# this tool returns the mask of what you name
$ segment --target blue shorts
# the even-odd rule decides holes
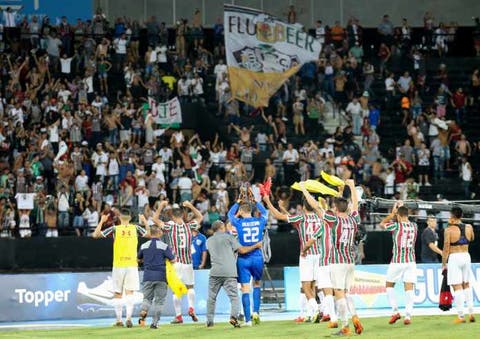
[[[239,283],[244,284],[250,283],[251,278],[252,276],[254,281],[260,281],[262,277],[264,264],[262,256],[253,256],[241,257],[239,256],[237,260],[238,280]]]

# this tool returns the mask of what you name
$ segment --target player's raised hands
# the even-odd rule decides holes
[[[101,217],[100,221],[102,222],[100,223],[104,223],[108,221],[109,217],[109,215],[107,214],[103,214]]]
[[[248,200],[252,202],[255,202],[255,197],[251,188],[250,186],[247,191]]]
[[[186,208],[190,208],[193,207],[192,203],[189,201],[184,201],[182,204],[182,206]]]

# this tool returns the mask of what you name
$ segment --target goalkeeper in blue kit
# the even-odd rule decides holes
[[[238,280],[241,285],[242,297],[242,301],[245,317],[245,326],[251,326],[251,319],[256,324],[260,323],[259,313],[261,298],[261,294],[260,285],[263,272],[264,263],[261,249],[257,249],[247,254],[239,254],[237,261]],[[268,213],[264,206],[259,202],[255,202],[256,207],[261,215],[258,217],[252,216],[252,207],[251,202],[243,200],[242,195],[228,212],[228,217],[231,224],[236,231],[239,243],[243,246],[251,246],[263,240],[264,231],[268,218]],[[250,304],[250,281],[253,276],[253,314],[251,313]],[[254,203],[253,194],[249,190],[249,199]]]

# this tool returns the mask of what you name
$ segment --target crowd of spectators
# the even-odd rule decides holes
[[[347,178],[354,177],[368,195],[391,196],[399,192],[409,199],[418,199],[418,186],[439,183],[447,169],[459,168],[467,199],[471,197],[472,157],[479,162],[480,142],[469,141],[460,128],[467,118],[466,107],[479,104],[480,76],[478,70],[473,71],[470,89],[450,88],[447,67],[440,67],[436,87],[426,76],[423,60],[427,54],[446,54],[453,35],[455,26],[436,25],[431,14],[425,14],[425,31],[422,47],[409,42],[410,29],[406,20],[396,28],[385,15],[378,28],[379,46],[377,56],[366,58],[359,19],[352,18],[345,29],[338,22],[327,28],[318,20],[314,33],[325,45],[317,62],[308,63],[273,96],[267,110],[256,110],[232,98],[226,69],[222,20],[215,23],[210,41],[206,41],[199,10],[195,10],[191,20],[180,19],[170,31],[152,15],[145,23],[120,17],[110,24],[100,9],[91,20],[69,24],[66,17],[52,24],[47,17],[15,20],[18,15],[9,9],[4,12],[4,25],[0,66],[1,74],[0,125],[0,236],[28,236],[89,235],[98,222],[100,213],[111,213],[107,227],[116,222],[112,206],[129,207],[133,214],[149,215],[157,198],[178,203],[191,199],[204,216],[205,227],[226,215],[230,202],[248,181],[258,196],[257,184],[271,176],[277,186],[276,197],[292,203],[285,208],[296,208],[289,186],[295,181],[318,177],[322,170]],[[195,132],[157,125],[148,106],[148,96],[162,102],[177,95],[182,103],[193,102],[216,110],[219,119],[224,119],[230,138],[222,138],[219,131],[213,140],[204,140]],[[394,156],[380,153],[378,129],[384,119],[382,111],[401,114],[408,138],[397,147]],[[326,138],[318,136],[327,113],[339,115],[341,123],[333,135]],[[390,72],[392,59],[410,57],[411,65],[400,77]],[[206,95],[206,85],[212,79],[215,95]],[[374,82],[385,82],[385,91],[375,92]],[[295,9],[290,7],[287,20],[295,22]],[[259,166],[256,160],[261,154],[266,161]],[[434,96],[434,102],[427,103],[428,96]]]

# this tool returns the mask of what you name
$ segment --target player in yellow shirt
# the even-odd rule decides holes
[[[103,215],[93,234],[93,238],[104,238],[113,235],[114,242],[113,251],[112,277],[114,292],[114,307],[116,315],[116,326],[123,327],[122,314],[123,304],[125,304],[126,310],[126,324],[127,328],[133,327],[132,316],[134,305],[134,299],[133,292],[139,289],[139,280],[137,256],[138,235],[147,236],[149,227],[143,215],[139,217],[145,225],[147,230],[137,225],[130,224],[131,217],[128,210],[119,211],[115,209],[115,213],[118,213],[121,224],[110,227],[102,231],[102,227],[108,219],[108,215]],[[125,295],[124,299],[121,298]]]

